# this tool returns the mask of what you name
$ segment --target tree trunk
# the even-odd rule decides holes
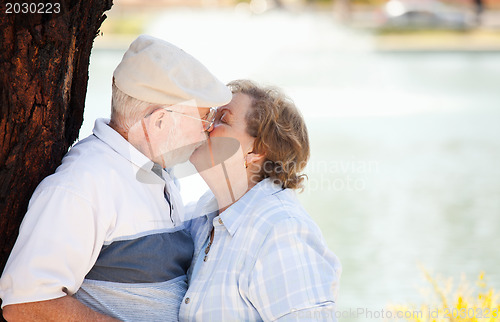
[[[37,1],[17,1],[20,7],[9,5],[6,1],[0,0],[0,7],[0,207],[0,272],[2,271],[17,236],[19,226],[27,209],[28,202],[34,190],[43,178],[53,173],[68,149],[77,138],[83,119],[84,104],[87,86],[89,59],[93,42],[100,26],[106,17],[103,13],[111,8],[113,0],[69,0],[41,1],[35,5]],[[24,2],[31,3],[26,9],[20,4]],[[46,13],[30,13],[34,11]],[[11,13],[6,13],[10,9]]]

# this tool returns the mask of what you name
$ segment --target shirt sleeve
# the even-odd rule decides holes
[[[2,309],[5,305],[53,299],[76,293],[83,281],[85,276],[94,264],[98,256],[106,235],[106,228],[101,225],[91,204],[80,196],[63,188],[48,187],[33,195],[27,212],[21,225],[19,235],[6,265],[0,281],[0,296],[3,300]]]
[[[340,264],[337,258],[326,246],[319,229],[315,224],[294,218],[287,218],[275,224],[266,238],[259,253],[254,267],[249,278],[249,299],[265,321],[281,320],[286,321],[302,320],[310,318],[315,319],[335,320],[335,304],[341,270]]]

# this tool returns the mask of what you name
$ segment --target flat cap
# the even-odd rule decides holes
[[[213,107],[228,104],[232,97],[231,91],[220,81],[202,64],[188,53],[168,42],[148,35],[141,35],[133,41],[114,72],[115,85],[124,93],[141,101],[164,105],[177,104],[194,99],[198,107]]]

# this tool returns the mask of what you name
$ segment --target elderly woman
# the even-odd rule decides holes
[[[191,227],[195,243],[195,254],[191,267],[189,288],[181,304],[180,320],[227,321],[259,321],[319,319],[335,320],[335,303],[341,269],[338,259],[327,247],[320,230],[296,199],[294,190],[303,188],[304,175],[300,174],[309,159],[309,146],[307,130],[303,118],[292,102],[275,88],[262,88],[247,79],[228,83],[233,93],[232,102],[218,109],[208,145],[197,150],[190,159],[212,190],[202,197],[193,211],[198,218],[193,220]],[[222,155],[223,161],[214,161]],[[207,159],[211,165],[206,167]]]

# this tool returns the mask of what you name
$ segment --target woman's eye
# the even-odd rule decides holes
[[[226,117],[226,113],[225,112],[221,114],[220,118],[220,122],[225,123],[227,123]]]

